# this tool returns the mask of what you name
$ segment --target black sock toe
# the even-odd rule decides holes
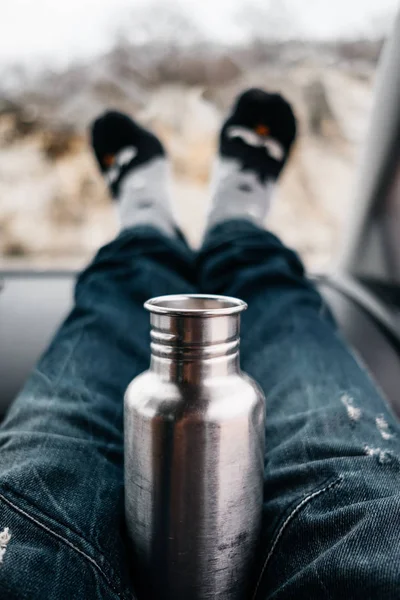
[[[261,182],[265,182],[268,178],[277,178],[281,171],[288,157],[292,145],[296,136],[296,120],[290,104],[280,95],[276,93],[269,93],[261,89],[253,88],[246,91],[237,98],[232,113],[222,127],[220,138],[220,154],[224,157],[238,159],[242,165],[242,170],[254,171]]]
[[[156,136],[124,114],[116,111],[108,111],[93,122],[91,129],[91,139],[94,152],[101,171],[105,175],[110,188],[114,196],[117,196],[120,183],[127,172],[157,157],[165,154],[163,146]]]

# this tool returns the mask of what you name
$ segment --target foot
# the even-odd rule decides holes
[[[236,100],[232,113],[223,125],[220,136],[218,161],[215,168],[213,180],[214,193],[208,224],[210,228],[220,222],[232,219],[249,219],[261,225],[265,219],[269,209],[274,185],[287,160],[296,135],[296,121],[290,105],[282,96],[254,88],[246,91]]]
[[[100,169],[109,187],[111,193],[117,203],[121,226],[124,229],[141,225],[151,225],[170,235],[176,236],[176,227],[171,206],[169,190],[169,166],[164,149],[159,139],[152,133],[138,124],[128,116],[116,111],[108,111],[93,122],[91,130],[92,147]]]

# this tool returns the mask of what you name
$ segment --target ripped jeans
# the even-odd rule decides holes
[[[313,285],[306,279],[300,259],[271,234],[243,221],[232,221],[218,226],[209,234],[199,254],[195,256],[182,239],[170,240],[151,228],[130,229],[102,249],[76,282],[75,306],[11,408],[0,432],[0,597],[9,600],[135,599],[135,575],[128,567],[123,501],[123,394],[130,380],[149,366],[149,320],[142,305],[150,296],[200,292],[240,296],[250,305],[242,324],[242,368],[259,382],[267,398],[264,513],[262,537],[254,565],[252,600],[316,598],[378,600],[400,596],[400,432],[398,424],[366,373],[343,342],[331,316]]]

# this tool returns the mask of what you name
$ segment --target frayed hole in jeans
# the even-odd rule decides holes
[[[393,435],[395,434],[390,433],[389,428],[389,426],[383,415],[379,415],[375,420],[378,430],[380,434],[383,439],[388,440],[395,436]]]
[[[6,552],[7,546],[11,538],[11,534],[9,528],[7,527],[0,532],[0,564],[3,562],[4,556]]]
[[[361,415],[361,409],[355,406],[354,401],[349,395],[345,394],[341,396],[341,401],[344,406],[345,406],[349,419],[354,423],[358,421],[360,419]]]
[[[391,464],[393,460],[393,455],[389,451],[378,448],[374,448],[369,446],[365,446],[364,451],[366,456],[375,457],[380,465]]]

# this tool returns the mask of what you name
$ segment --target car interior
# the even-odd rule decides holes
[[[387,43],[380,63],[375,92],[375,104],[359,172],[355,174],[357,184],[349,206],[348,228],[343,234],[343,241],[335,270],[330,274],[321,274],[315,277],[320,290],[336,318],[342,333],[363,361],[382,390],[399,418],[400,414],[400,287],[400,152],[400,18],[398,18],[393,34]],[[59,325],[71,309],[76,271],[22,271],[2,270],[0,276],[0,418],[2,418]]]

